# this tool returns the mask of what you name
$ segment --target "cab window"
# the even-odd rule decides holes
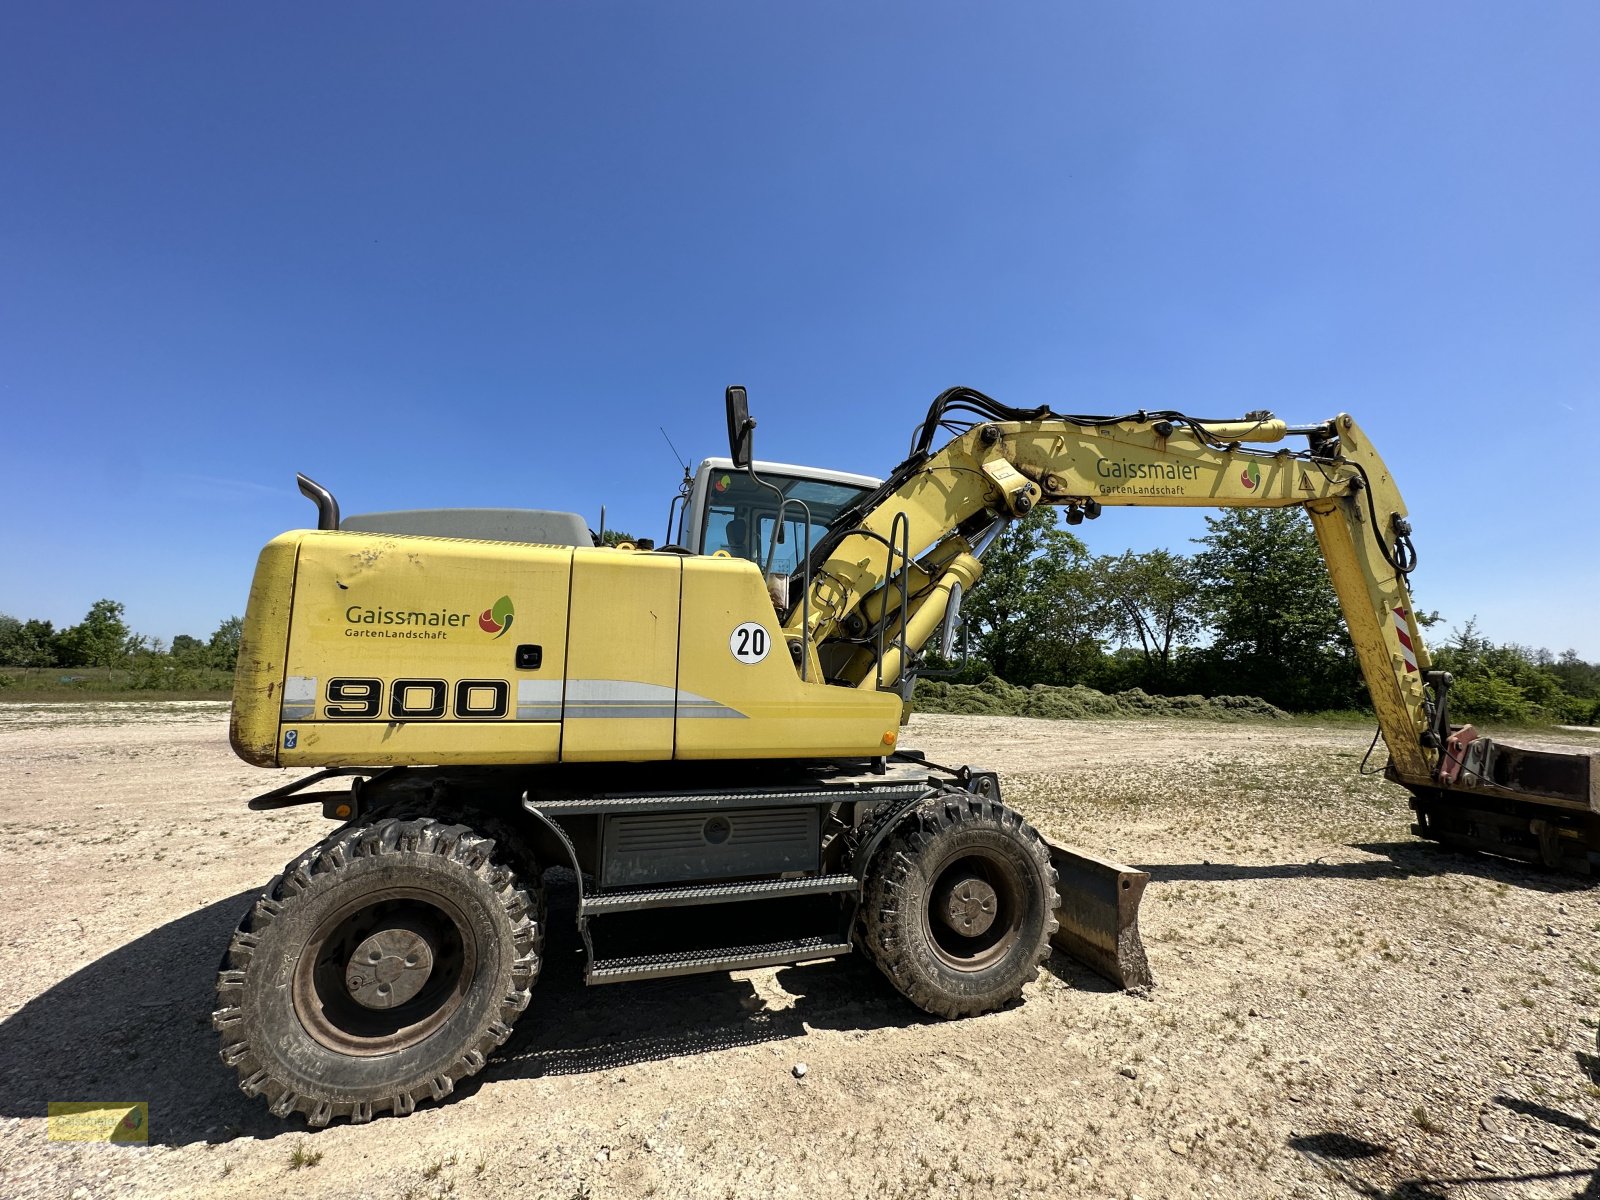
[[[708,490],[700,552],[708,555],[720,550],[764,566],[779,508],[776,496],[741,472],[729,470],[713,473]],[[866,488],[764,472],[762,478],[779,487],[787,498],[804,502],[809,507],[811,520],[810,541],[814,546],[840,512],[865,494]],[[781,573],[796,572],[806,544],[805,511],[792,503],[785,512],[785,539],[774,552],[772,570]]]

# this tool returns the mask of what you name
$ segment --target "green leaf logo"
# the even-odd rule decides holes
[[[479,616],[479,627],[485,632],[493,634],[497,638],[501,636],[511,627],[514,616],[514,607],[510,596],[502,596]]]
[[[1258,465],[1253,461],[1247,464],[1241,475],[1241,482],[1247,489],[1254,490],[1260,483],[1260,473]]]

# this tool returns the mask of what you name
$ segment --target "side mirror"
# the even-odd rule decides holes
[[[725,390],[730,456],[736,469],[747,470],[752,460],[752,438],[755,421],[749,417],[747,394],[745,387],[734,385]]]

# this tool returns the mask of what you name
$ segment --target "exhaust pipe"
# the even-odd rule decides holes
[[[304,475],[297,473],[296,478],[300,492],[315,503],[318,511],[318,530],[338,530],[340,526],[340,511],[337,501],[327,489]]]

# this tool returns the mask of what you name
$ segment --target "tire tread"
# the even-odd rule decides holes
[[[1054,911],[1056,876],[1041,838],[1019,813],[996,800],[962,790],[950,790],[928,798],[905,814],[867,867],[860,945],[897,990],[916,1006],[936,1016],[951,1019],[993,1011],[1017,1000],[1050,952],[1050,939],[1057,927]],[[916,961],[917,914],[906,911],[904,897],[909,876],[940,839],[963,826],[991,828],[1002,831],[1030,853],[1049,891],[1039,937],[1008,987],[981,997],[956,995],[945,989]]]
[[[217,1003],[212,1025],[222,1035],[221,1060],[238,1072],[241,1090],[252,1096],[264,1096],[273,1115],[287,1118],[297,1112],[314,1128],[344,1117],[358,1124],[386,1111],[404,1115],[415,1109],[414,1097],[407,1089],[362,1100],[335,1101],[299,1093],[273,1072],[273,1059],[259,1052],[243,1035],[251,974],[264,931],[291,905],[321,879],[338,873],[355,860],[411,853],[443,856],[466,868],[494,893],[511,924],[515,951],[509,987],[450,1068],[425,1084],[435,1101],[451,1094],[457,1082],[481,1071],[491,1053],[506,1041],[516,1020],[527,1007],[541,966],[545,931],[545,898],[537,877],[526,887],[512,868],[496,860],[496,840],[464,825],[426,816],[399,818],[378,816],[365,824],[347,825],[294,858],[245,913],[224,954],[217,978]]]

